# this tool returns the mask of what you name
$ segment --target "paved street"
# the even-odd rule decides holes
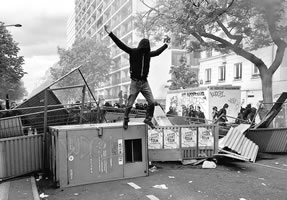
[[[252,200],[250,199],[259,200],[265,199],[276,200],[283,200],[287,199],[287,155],[260,154],[256,164],[234,161],[228,159],[220,160],[216,169],[202,169],[201,165],[195,166],[184,166],[179,163],[174,162],[168,163],[156,163],[157,171],[153,172],[147,177],[142,177],[124,180],[114,181],[60,189],[51,188],[44,180],[37,182],[40,187],[39,192],[48,195],[47,199],[52,200],[114,200],[149,200],[147,199],[156,200],[158,199],[163,200],[203,200],[201,199],[210,200],[234,200]],[[161,189],[155,188],[152,186],[165,184],[168,189]],[[128,183],[132,183],[130,186]]]

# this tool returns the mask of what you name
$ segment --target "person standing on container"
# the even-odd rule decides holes
[[[152,128],[156,128],[155,127],[151,120],[152,120],[155,106],[155,101],[151,89],[147,80],[147,77],[149,72],[150,62],[150,58],[160,55],[168,46],[170,42],[170,38],[166,37],[164,40],[164,45],[155,51],[151,51],[150,47],[150,43],[148,39],[142,39],[139,43],[137,48],[133,48],[129,47],[120,40],[109,30],[108,26],[104,26],[105,30],[118,47],[124,51],[129,54],[130,72],[131,83],[130,86],[130,93],[126,107],[125,112],[123,126],[124,130],[128,128],[129,114],[136,99],[140,91],[145,98],[148,104],[146,115],[144,122]]]

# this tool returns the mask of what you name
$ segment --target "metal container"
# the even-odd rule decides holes
[[[255,143],[259,146],[259,152],[286,153],[287,151],[287,128],[259,128],[255,129],[251,129],[247,131],[246,137]]]
[[[135,177],[144,176],[148,175],[147,133],[146,124],[131,122],[127,130],[124,130],[121,123],[88,124],[50,127],[48,140],[49,146],[49,165],[54,181],[59,187],[63,187],[79,185]]]
[[[28,174],[26,173],[36,172],[42,170],[43,164],[43,135],[35,135],[31,136],[24,136],[0,139],[0,179],[4,179],[18,176]]]

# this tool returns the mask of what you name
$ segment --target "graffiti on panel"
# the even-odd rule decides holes
[[[210,91],[211,98],[212,97],[217,97],[221,98],[225,97],[224,91],[222,90],[216,90],[214,91]]]
[[[68,142],[68,158],[71,163],[72,164],[76,159],[77,158],[82,162],[86,160],[89,162],[89,170],[92,175],[92,173],[101,174],[106,174],[112,171],[113,161],[113,157],[116,152],[116,148],[111,141],[113,141],[112,140],[111,136],[108,141],[105,141],[96,136],[92,138],[83,136],[70,136]],[[70,173],[70,179],[73,179],[72,173]]]
[[[232,108],[233,105],[235,111],[239,111],[241,107],[241,103],[239,99],[235,98],[231,98],[228,100],[229,106],[230,104]]]

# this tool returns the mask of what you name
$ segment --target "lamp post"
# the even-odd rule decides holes
[[[0,26],[1,27],[12,27],[10,26],[18,27],[22,27],[22,25],[20,24],[12,24],[8,25],[4,25]]]

